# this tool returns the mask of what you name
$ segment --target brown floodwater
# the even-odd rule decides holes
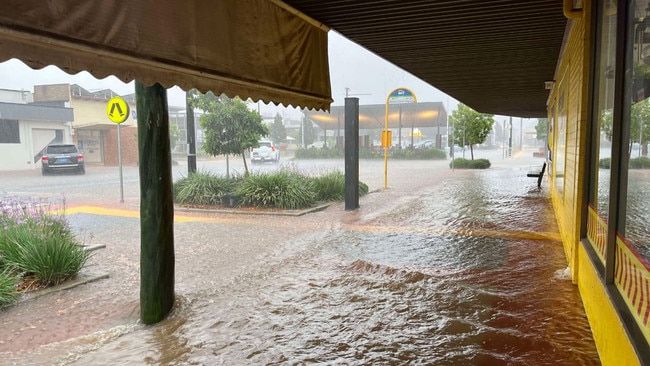
[[[389,210],[352,214],[330,209],[307,217],[278,220],[279,226],[295,232],[287,242],[273,244],[274,249],[256,260],[257,265],[242,269],[230,278],[210,282],[211,264],[206,255],[189,264],[183,264],[185,247],[178,246],[179,269],[176,306],[169,317],[155,326],[142,326],[132,308],[128,317],[88,333],[7,356],[7,364],[100,365],[407,365],[600,365],[576,285],[572,285],[546,190],[537,190],[533,181],[512,169],[493,169],[481,172],[463,172],[417,192],[417,199],[397,200]],[[219,226],[221,230],[229,230],[226,222],[178,222],[176,232],[189,232],[207,237]],[[380,199],[381,192],[364,197],[364,207],[370,207]],[[256,219],[246,218],[241,225],[248,225]],[[263,230],[274,230],[272,223]]]

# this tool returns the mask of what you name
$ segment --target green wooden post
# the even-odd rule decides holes
[[[174,274],[175,268],[173,230],[173,210],[171,156],[169,133],[169,121],[166,91],[159,83],[149,87],[136,80],[135,87],[136,91],[140,180],[141,256],[140,318],[146,324],[153,324],[165,318],[172,308],[174,301]]]

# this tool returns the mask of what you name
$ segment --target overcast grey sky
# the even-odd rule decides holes
[[[399,87],[406,87],[414,92],[419,102],[443,102],[447,107],[449,113],[456,108],[457,101],[417,78],[330,30],[329,35],[329,56],[333,105],[343,105],[346,88],[350,89],[350,96],[358,97],[361,104],[383,104],[391,91]],[[33,70],[17,60],[10,60],[0,64],[0,89],[21,89],[33,91],[33,85],[61,83],[76,83],[89,90],[104,89],[108,88],[122,95],[134,93],[133,82],[126,84],[112,76],[99,80],[86,72],[70,75],[53,66],[49,66],[41,70]],[[177,86],[168,91],[169,106],[184,106],[184,92]],[[267,106],[261,105],[262,114],[284,113],[293,117],[300,114],[294,110],[271,105]]]

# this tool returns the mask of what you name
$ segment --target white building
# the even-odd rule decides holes
[[[0,157],[0,171],[6,171],[32,169],[40,166],[40,158],[44,147],[50,143],[72,143],[72,123],[74,119],[73,109],[66,107],[30,104],[33,100],[32,93],[24,90],[13,90],[1,89],[0,94]]]

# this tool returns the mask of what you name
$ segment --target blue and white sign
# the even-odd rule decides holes
[[[414,93],[410,89],[404,88],[397,88],[391,92],[388,98],[388,103],[391,104],[417,103],[417,99]]]

